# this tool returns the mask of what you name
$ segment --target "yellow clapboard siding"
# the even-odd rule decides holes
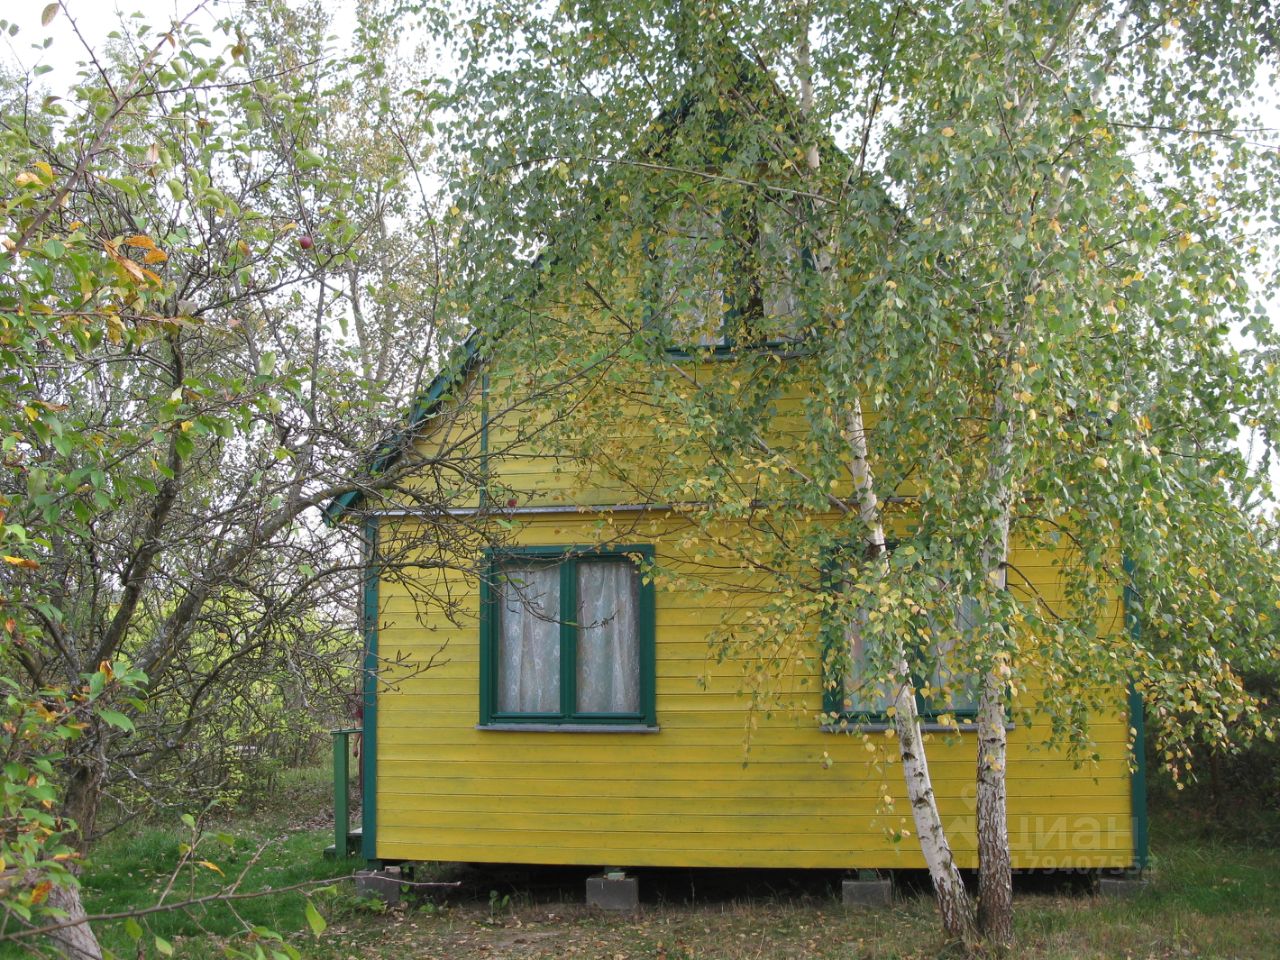
[[[747,781],[787,780],[812,777],[820,767],[820,750],[810,758],[799,758],[792,762],[750,763],[741,777],[736,774],[744,768],[731,757],[718,765],[699,761],[663,759],[661,775],[664,779],[714,783]],[[536,775],[577,782],[597,780],[634,780],[636,765],[646,762],[587,762],[480,758],[470,762],[486,768],[492,779],[524,779]],[[1101,790],[1106,785],[1127,790],[1127,768],[1122,760],[1106,760],[1093,769],[1075,770],[1068,764],[1028,761],[1015,773],[1020,781],[1055,780],[1072,776],[1091,782]],[[972,783],[973,763],[970,759],[930,763],[936,792],[940,795],[958,794]],[[380,747],[379,778],[385,775],[395,781],[398,764],[407,771],[452,763],[448,758],[435,758],[421,752],[385,751]],[[879,782],[885,774],[861,774],[873,776]]]
[[[428,843],[419,838],[420,831],[412,829],[395,831],[379,841],[380,856],[393,860],[436,859],[444,861],[560,865],[625,863],[634,867],[671,866],[671,853],[646,847],[610,847],[594,860],[577,850],[554,846],[540,847],[517,843],[481,845],[460,845],[437,841]],[[909,842],[894,845],[885,843],[883,848],[851,853],[845,850],[809,851],[746,851],[726,846],[710,851],[689,850],[678,857],[681,866],[700,868],[748,868],[769,867],[801,869],[849,869],[850,862],[869,869],[921,869],[924,860]],[[1132,862],[1132,854],[1122,847],[1106,853],[1073,852],[1066,855],[1015,853],[1012,862],[1013,869],[1099,869],[1124,868]],[[960,852],[955,858],[958,866],[967,870],[977,867],[976,854]]]
[[[729,709],[711,710],[663,711],[659,728],[665,742],[743,743],[747,730],[740,704],[732,704]],[[782,723],[766,724],[752,731],[751,743],[815,743],[839,757],[849,750],[855,758],[865,750],[860,732],[821,731],[811,718],[784,719]],[[477,714],[474,710],[455,712],[433,710],[433,715],[439,718],[439,726],[432,727],[442,743],[456,743],[463,739],[465,731],[473,731],[476,736],[509,738],[518,748],[525,738],[558,738],[565,734],[477,730]],[[929,749],[938,752],[953,749],[952,742],[957,738],[971,750],[975,731],[966,729],[959,732],[943,731],[926,733]],[[1014,755],[1042,753],[1040,733],[1032,728],[1010,732],[1010,749]],[[1094,731],[1098,743],[1116,745],[1126,742],[1128,726],[1124,720],[1100,721]],[[436,705],[429,702],[417,705],[413,710],[389,711],[393,719],[387,722],[392,727],[402,719],[420,716],[419,710]],[[869,733],[873,743],[891,745],[895,742],[878,730]],[[625,739],[635,735],[604,732],[582,735]],[[423,728],[424,738],[430,734]]]
[[[808,815],[815,810],[847,810],[851,804],[877,804],[882,782],[896,789],[902,803],[897,767],[854,778],[797,777],[786,780],[719,779],[698,781],[622,779],[548,780],[531,771],[525,778],[483,778],[455,774],[459,766],[422,763],[408,773],[396,777],[396,790],[380,789],[380,796],[405,798],[399,802],[411,807],[417,798],[432,798],[433,808],[452,809],[451,803],[463,804],[465,809],[487,809],[490,805],[507,812],[512,795],[524,798],[530,805],[525,812],[535,812],[537,805],[576,798],[595,803],[627,801],[645,809],[669,809],[666,805],[679,804],[684,811],[703,808],[689,801],[740,800],[743,811],[762,806]],[[1128,794],[1113,783],[1102,783],[1066,778],[1059,780],[1019,781],[1018,792],[1009,794],[1010,814],[1046,814],[1058,812],[1121,813],[1128,811]],[[969,794],[946,795],[942,803],[969,803]]]
[[[610,749],[632,749],[659,742],[665,750],[692,745],[720,745],[741,739],[746,731],[743,712],[731,703],[716,716],[693,712],[667,715],[655,734],[600,729],[584,733],[568,733],[533,730],[476,728],[475,714],[449,715],[451,719],[429,727],[413,722],[419,710],[401,708],[384,711],[380,730],[404,729],[406,739],[418,744],[454,744],[465,741],[498,744],[507,750],[536,748],[590,749],[593,743],[607,744]],[[765,722],[751,732],[751,743],[756,746],[789,746],[802,743],[819,744],[832,751],[864,756],[863,732],[821,730],[815,719],[796,717]],[[1017,728],[1008,732],[1008,749],[1011,757],[1029,756],[1055,762],[1070,762],[1064,751],[1046,749],[1035,728]],[[931,750],[976,750],[976,732],[970,727],[958,730],[932,729],[924,733]],[[1098,743],[1121,743],[1127,740],[1127,724],[1121,719],[1098,721],[1092,731]],[[867,734],[873,744],[894,746],[897,740],[878,729]]]
[[[735,692],[720,692],[713,686],[709,691],[686,694],[664,694],[659,688],[657,700],[659,729],[670,730],[673,722],[668,718],[677,715],[686,718],[684,722],[700,723],[730,729],[744,729],[750,701],[746,696]],[[469,728],[478,722],[478,705],[476,692],[440,693],[419,690],[415,692],[415,704],[389,709],[392,714],[398,709],[415,711],[419,724],[426,715],[461,717]],[[785,698],[785,705],[772,708],[776,718],[770,722],[791,722],[792,707],[801,708],[811,717],[817,716],[821,708],[820,697],[815,692]],[[942,740],[946,732],[930,733],[932,740]],[[831,733],[833,737],[844,735],[844,730]],[[756,721],[764,722],[757,712]]]
[[[452,753],[463,759],[492,756],[499,760],[518,752],[535,751],[541,760],[568,758],[583,762],[616,757],[620,751],[639,763],[666,757],[687,762],[740,762],[742,735],[731,728],[716,730],[668,730],[652,735],[594,733],[582,735],[507,731],[444,731],[388,722],[379,726],[380,744],[431,750],[435,759],[449,759]],[[860,738],[842,743],[837,737],[815,730],[781,730],[781,735],[757,734],[751,742],[749,756],[750,763],[786,762],[796,757],[798,749],[828,752],[837,759],[864,760],[869,756]],[[968,758],[976,755],[976,734],[962,731],[958,744],[947,743],[947,734],[935,734],[928,747],[939,762],[958,754]],[[1032,764],[1073,766],[1072,761],[1062,754],[1049,754],[1024,741],[1014,740],[1008,750],[1010,760]],[[1103,745],[1123,745],[1127,739],[1117,727],[1112,738],[1098,741]],[[878,736],[871,742],[893,746],[894,742]],[[725,750],[737,747],[732,756],[725,757]]]
[[[818,831],[798,833],[777,829],[735,832],[714,832],[685,828],[680,820],[652,830],[586,829],[543,830],[527,826],[527,818],[513,819],[476,818],[450,827],[447,815],[433,820],[429,817],[406,820],[388,820],[381,829],[391,832],[398,830],[425,838],[436,837],[441,842],[466,842],[461,838],[472,835],[486,845],[531,845],[577,850],[587,855],[580,862],[600,864],[614,862],[608,858],[614,849],[643,848],[678,855],[687,851],[715,851],[725,846],[741,850],[752,849],[763,855],[773,853],[784,856],[808,852],[875,852],[889,842],[885,831],[896,827],[900,819],[896,816],[864,821],[861,828],[829,833]],[[1089,838],[1090,843],[1075,843],[1092,853],[1125,849],[1132,836],[1118,825],[1100,824],[1094,817],[1065,818],[1065,822],[1046,825],[1048,841],[1034,830],[1023,838],[1010,837],[1013,849],[1028,852],[1039,836],[1041,851],[1068,851],[1074,849],[1072,835]],[[956,843],[957,851],[971,850],[972,845]],[[954,831],[963,840],[963,830]]]
[[[680,815],[654,820],[652,829],[633,829],[629,818],[605,819],[595,831],[567,826],[560,830],[546,825],[548,817],[474,817],[445,815],[419,821],[392,819],[383,828],[445,843],[505,843],[579,851],[582,863],[608,863],[611,850],[644,847],[666,855],[754,848],[760,858],[754,866],[784,865],[769,863],[764,857],[790,858],[811,853],[843,853],[847,856],[852,853],[874,854],[895,849],[889,834],[900,827],[902,818],[895,815],[867,818],[852,822],[832,820],[823,829],[801,834],[788,832],[785,818],[761,818],[742,829],[699,829]],[[1010,849],[1019,855],[1129,854],[1132,835],[1123,816],[1071,815],[1011,818]],[[971,854],[975,849],[973,817],[945,817],[956,854]]]
[[[579,784],[576,793],[540,794],[537,780],[507,781],[506,790],[522,792],[521,810],[529,815],[548,813],[578,816],[586,814],[682,816],[698,822],[719,808],[710,804],[692,804],[691,800],[734,800],[735,815],[745,817],[812,816],[815,801],[828,799],[830,795],[813,793],[802,796],[748,796],[730,790],[711,798],[704,793],[685,789],[683,796],[647,796],[644,784],[633,782],[625,787],[605,781],[615,792],[610,794]],[[1045,794],[1010,798],[1009,811],[1012,817],[1069,813],[1076,815],[1128,814],[1127,798],[1086,794]],[[510,797],[443,790],[444,785],[424,777],[419,790],[395,794],[380,792],[390,807],[411,806],[412,797],[429,796],[432,810],[446,812],[468,812],[480,815],[508,815]],[[846,809],[851,815],[878,812],[876,784],[859,796],[848,795]],[[483,785],[473,782],[467,786],[470,792]]]
[[[701,866],[916,867],[922,865],[913,840],[893,845],[885,833],[909,818],[898,763],[872,764],[861,736],[823,733],[814,720],[822,705],[816,628],[810,649],[777,685],[778,699],[803,708],[757,712],[750,747],[743,753],[750,698],[741,692],[744,664],[711,658],[706,638],[728,620],[745,631],[770,587],[769,579],[733,570],[718,575],[729,590],[657,590],[656,734],[477,731],[479,668],[478,584],[460,572],[447,575],[450,594],[463,612],[456,623],[420,609],[401,586],[386,583],[379,612],[381,653],[402,652],[406,663],[387,671],[393,686],[380,695],[377,746],[377,850],[379,857],[507,862]],[[1132,857],[1126,717],[1100,717],[1093,730],[1102,762],[1083,766],[1038,745],[1044,731],[1019,727],[1010,732],[1009,823],[1015,866],[1128,866]],[[973,732],[930,734],[929,760],[940,807],[961,865],[973,866],[972,796],[976,745]],[[533,546],[592,543],[597,528],[594,515],[566,515],[521,519],[515,541]],[[679,564],[688,549],[679,517],[620,518],[630,543],[654,542],[664,563]],[[1051,604],[1064,600],[1051,550],[1022,550],[1016,554],[1027,594]],[[882,783],[896,800],[894,813],[877,809]],[[575,475],[525,471],[530,482]],[[895,743],[877,732],[871,742],[892,751]],[[424,673],[413,670],[437,654],[437,665]],[[612,488],[587,490],[587,498]]]

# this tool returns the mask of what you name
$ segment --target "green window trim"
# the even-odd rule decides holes
[[[838,669],[839,658],[836,652],[844,639],[834,623],[826,622],[821,625],[821,659],[824,721],[819,727],[823,732],[882,731],[895,725],[893,716],[885,710],[869,710],[846,706],[844,676]],[[917,713],[925,731],[957,730],[964,733],[977,730],[978,702],[966,707],[938,708],[921,692],[925,685],[924,678],[912,676]],[[837,550],[828,559],[824,575],[830,588],[835,589]],[[884,547],[891,553],[898,545],[898,540],[887,540]],[[955,724],[938,723],[938,719],[944,716],[954,718]],[[1013,729],[1012,725],[1006,723],[1006,729]]]
[[[486,552],[485,574],[480,584],[480,728],[504,729],[526,725],[567,730],[584,726],[618,727],[620,732],[634,732],[639,727],[647,731],[656,727],[655,690],[656,664],[656,606],[654,585],[643,578],[643,566],[653,562],[654,548],[650,545],[600,547],[585,545],[521,547]],[[637,607],[639,650],[639,711],[630,713],[585,713],[574,710],[577,699],[577,571],[579,564],[601,559],[635,558],[640,557]],[[494,588],[501,564],[515,560],[542,560],[558,566],[560,581],[560,712],[505,713],[497,710],[500,619],[497,592]]]
[[[829,718],[835,718],[821,725],[824,732],[842,732],[846,730],[866,730],[873,732],[894,727],[894,717],[886,711],[870,711],[846,708],[844,702],[842,677],[828,675],[824,679],[824,714]],[[978,706],[960,708],[938,709],[920,691],[922,685],[917,679],[914,684],[917,713],[922,724],[927,731],[957,730],[961,732],[977,730]],[[952,717],[957,721],[953,724],[939,722],[939,718],[944,716]],[[824,672],[830,662],[824,650]],[[1015,728],[1014,724],[1006,722],[1005,727],[1010,730]]]
[[[644,282],[647,295],[642,327],[657,334],[663,352],[673,359],[684,360],[725,359],[745,350],[785,355],[811,354],[814,330],[806,325],[797,336],[764,338],[750,343],[740,342],[733,337],[734,328],[744,320],[749,324],[764,320],[760,264],[722,275],[719,295],[721,310],[716,339],[706,344],[673,342],[669,318],[660,319],[652,306],[663,294],[666,254],[650,235],[644,238],[643,248],[650,267]],[[809,273],[816,271],[816,259],[806,245],[796,250],[802,272]],[[758,245],[758,210],[752,212],[746,227],[754,236],[753,247]],[[754,291],[743,304],[740,294],[744,285]],[[721,230],[734,226],[720,221]],[[757,248],[756,257],[762,256]]]

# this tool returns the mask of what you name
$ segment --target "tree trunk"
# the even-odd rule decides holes
[[[904,781],[920,846],[928,868],[945,929],[948,936],[970,947],[978,940],[973,905],[958,868],[955,864],[933,791],[919,723],[914,686],[908,681],[900,683],[895,701],[895,725],[903,768]],[[909,663],[903,657],[898,669],[905,678],[910,676]]]
[[[106,744],[98,742],[86,745],[86,750],[75,758],[76,765],[69,776],[62,803],[62,816],[76,823],[75,845],[83,852],[94,831],[102,797],[103,758]],[[86,919],[78,884],[55,885],[50,892],[47,904],[65,912],[64,922],[80,921],[48,933],[48,937],[68,960],[102,960],[103,954],[94,932]],[[100,736],[101,730],[92,729],[86,733],[89,738]]]
[[[105,754],[105,743],[85,744],[85,751],[72,759],[74,766],[71,771],[63,797],[61,813],[64,818],[74,821],[76,828],[76,845],[83,853],[94,834],[102,796],[103,758]],[[96,738],[100,732],[92,729],[87,731],[86,738]]]
[[[1011,860],[1007,822],[1006,783],[1007,749],[1004,698],[1011,670],[1009,653],[993,651],[985,663],[979,706],[976,784],[976,822],[979,864],[979,929],[986,942],[999,949],[1009,948],[1014,940]],[[998,432],[987,464],[986,490],[997,507],[982,549],[982,562],[989,586],[1002,590],[1007,587],[1007,568],[1013,494],[1013,458],[1017,432],[1013,422],[1016,408],[997,393],[993,410],[993,422]],[[983,603],[984,617],[979,629],[986,630],[988,604]]]
[[[79,887],[75,885],[55,885],[50,892],[47,904],[66,913],[63,922],[70,924],[49,933],[48,937],[59,951],[69,960],[102,960],[103,952],[92,929],[86,919],[86,913],[82,904]]]
[[[977,824],[979,867],[979,928],[984,939],[993,946],[1004,949],[1012,945],[1014,939],[1011,862],[1007,824],[1005,771],[1007,763],[1004,697],[1006,684],[1002,669],[1007,669],[1002,659],[984,678],[978,716],[977,800]]]
[[[894,720],[903,768],[904,784],[912,812],[918,840],[929,871],[946,933],[970,947],[978,941],[974,908],[952,854],[933,791],[919,721],[915,690],[903,640],[896,636],[892,653],[897,670]],[[870,468],[865,422],[859,399],[855,394],[847,420],[852,472],[861,518],[867,526],[872,556],[882,569],[887,558],[884,528],[878,512],[878,501]]]
[[[927,865],[947,935],[971,949],[977,941],[977,922],[974,908],[953,857],[931,783],[908,659],[902,639],[898,636],[892,655],[898,673],[894,720],[903,768],[904,781],[919,842]],[[866,528],[873,559],[883,569],[886,559],[886,540],[869,459],[869,448],[862,405],[855,386],[845,421],[850,453],[850,466],[860,516]],[[798,55],[801,111],[807,121],[812,118],[813,102],[812,65],[808,33],[811,10],[807,7],[801,19]],[[804,152],[808,175],[815,176],[821,162],[816,140]],[[813,251],[823,247],[815,222]]]

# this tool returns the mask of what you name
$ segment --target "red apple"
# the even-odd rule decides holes
[[[312,237],[308,235],[301,235],[298,239],[298,245],[304,250],[311,250],[314,244]]]

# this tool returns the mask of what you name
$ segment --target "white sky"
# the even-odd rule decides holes
[[[253,0],[171,0],[64,0],[63,8],[46,28],[40,21],[48,0],[9,0],[0,4],[0,19],[19,26],[18,35],[9,37],[6,30],[0,43],[0,60],[7,60],[25,74],[41,64],[54,68],[40,79],[55,93],[61,93],[77,80],[77,73],[86,59],[85,49],[72,27],[72,19],[85,40],[97,50],[105,43],[110,32],[119,27],[122,19],[141,12],[142,18],[133,22],[149,23],[154,28],[164,28],[172,21],[184,19],[199,7],[193,21],[209,31],[218,19],[238,13]],[[354,15],[352,3],[347,0],[323,0],[323,6],[334,13],[334,32],[341,36]],[[46,38],[53,38],[47,50],[42,46]]]

